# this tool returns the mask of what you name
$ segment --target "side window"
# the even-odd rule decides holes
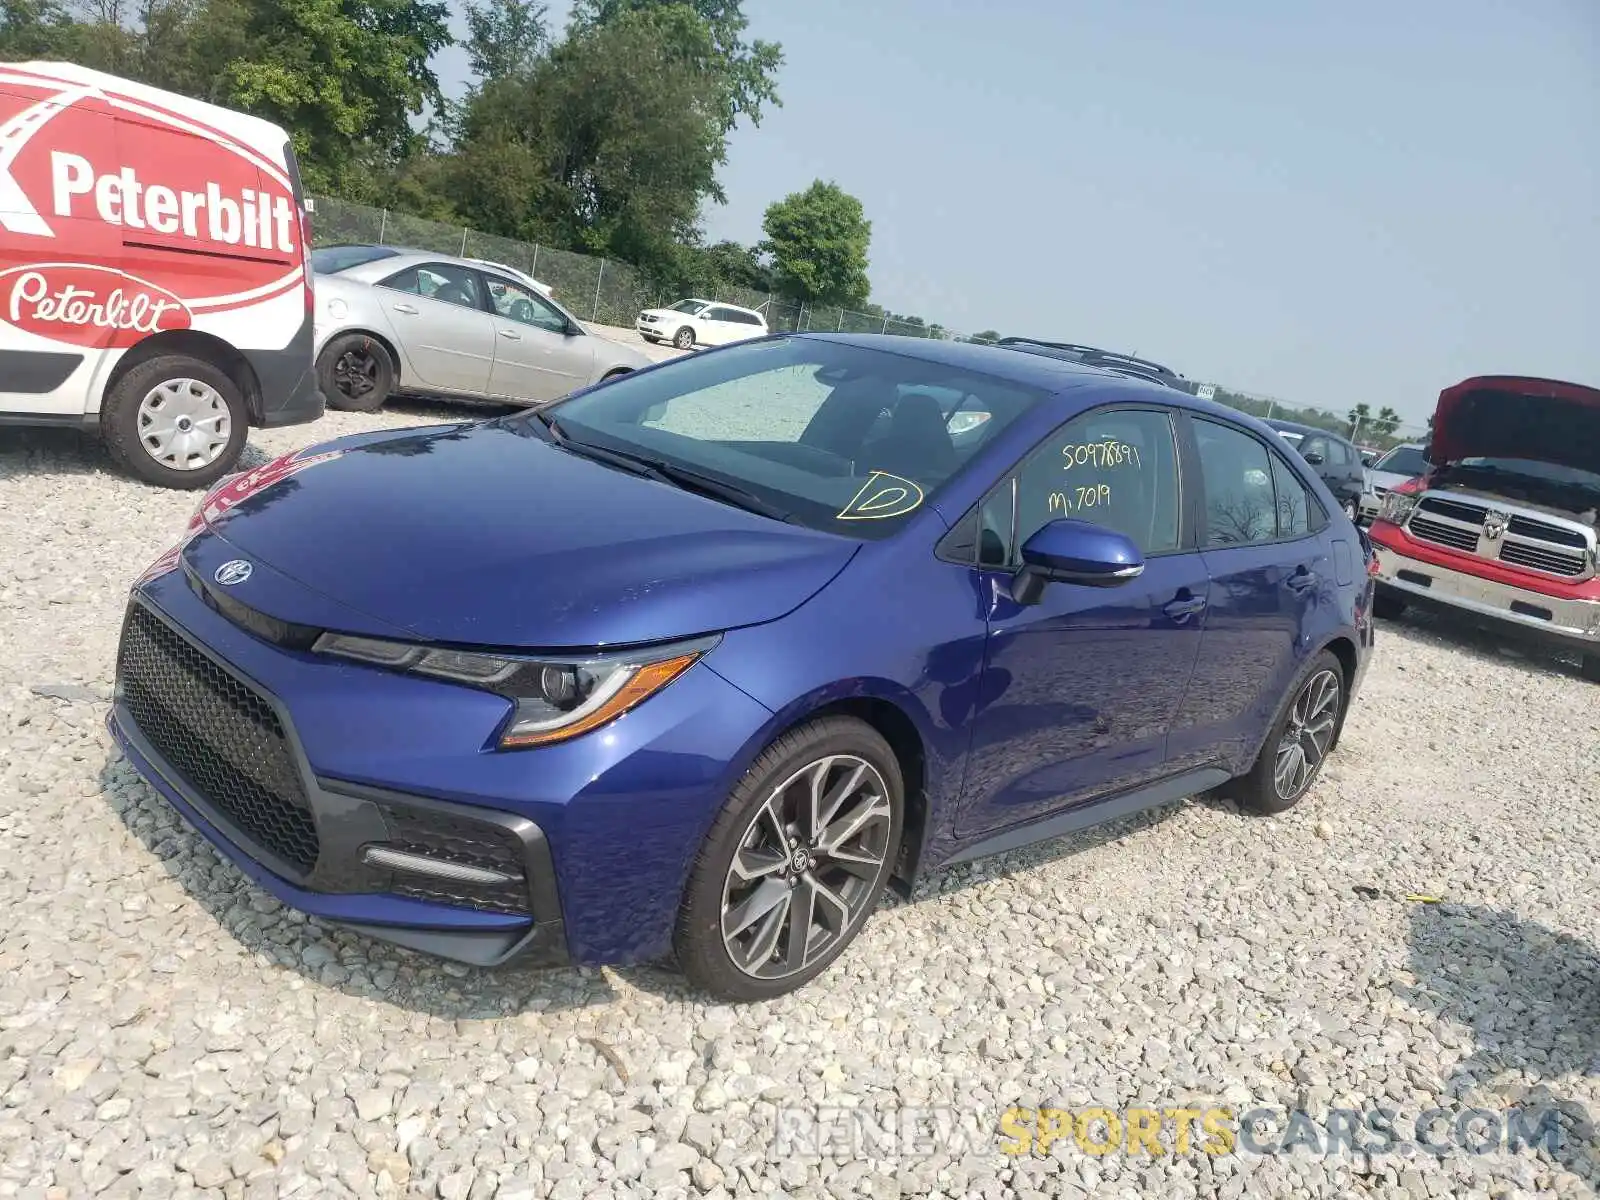
[[[1201,543],[1209,548],[1245,545],[1277,539],[1277,518],[1271,465],[1266,447],[1244,432],[1203,419],[1193,421],[1206,494],[1206,525]]]
[[[539,328],[554,333],[567,333],[568,324],[564,316],[542,297],[531,290],[493,276],[485,276],[485,282],[494,311],[500,316],[518,323]]]
[[[700,315],[705,320],[722,322],[730,320],[729,310],[721,307],[710,307]]]
[[[1277,510],[1277,536],[1281,539],[1304,537],[1311,532],[1309,515],[1314,504],[1305,487],[1289,465],[1277,454],[1270,455]]]
[[[1147,410],[1108,410],[1079,417],[1059,429],[1029,455],[1017,473],[1014,553],[1038,529],[1053,519],[1072,518],[1111,528],[1131,538],[1146,555],[1177,549],[1179,541],[1179,497],[1174,432],[1169,413]]]
[[[452,264],[432,263],[404,270],[382,281],[381,286],[462,307],[482,309],[479,278],[476,272]]]
[[[1319,436],[1312,436],[1303,440],[1299,447],[1301,455],[1309,460],[1313,456],[1320,455],[1324,462],[1329,461],[1329,447],[1328,440]]]

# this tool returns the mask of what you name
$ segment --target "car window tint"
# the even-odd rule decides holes
[[[1336,440],[1330,440],[1328,444],[1330,452],[1330,461],[1338,465],[1344,466],[1349,465],[1352,460],[1350,449],[1343,443]]]
[[[1321,455],[1325,461],[1328,457],[1328,445],[1325,438],[1315,436],[1304,439],[1298,447],[1303,457],[1309,458],[1314,455]]]
[[[531,290],[490,275],[485,281],[492,306],[497,314],[509,320],[555,333],[567,333],[567,319],[543,297]]]
[[[731,319],[728,309],[717,307],[711,307],[702,314],[703,319],[714,321],[727,321]]]
[[[449,264],[431,263],[404,270],[385,280],[383,286],[438,301],[469,308],[481,308],[479,277],[475,271]]]
[[[1146,555],[1176,549],[1179,536],[1178,474],[1171,417],[1162,411],[1112,410],[1082,416],[1066,424],[1031,453],[1018,472],[1016,534],[1013,552],[1044,524],[1054,519],[1072,518],[1111,528],[1131,538]]]
[[[1202,543],[1208,547],[1236,546],[1275,540],[1277,533],[1275,498],[1268,452],[1263,445],[1244,432],[1208,420],[1196,419],[1194,424],[1206,497],[1206,526]]]
[[[1309,514],[1313,503],[1305,486],[1285,460],[1276,454],[1270,455],[1277,510],[1277,536],[1281,539],[1303,537],[1311,532]]]

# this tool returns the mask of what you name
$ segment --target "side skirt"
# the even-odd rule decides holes
[[[1221,768],[1201,768],[1136,789],[1081,803],[1051,817],[1020,827],[1010,828],[959,849],[940,865],[948,866],[1008,851],[1038,842],[1051,839],[1172,802],[1219,786],[1234,777]]]

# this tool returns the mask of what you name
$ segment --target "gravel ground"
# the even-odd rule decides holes
[[[1600,895],[1593,886],[1600,847],[1600,691],[1557,662],[1509,657],[1449,624],[1390,624],[1337,758],[1301,807],[1278,819],[1253,819],[1220,802],[1188,802],[1115,827],[944,873],[878,915],[832,973],[796,997],[742,1008],[705,1005],[663,969],[478,973],[371,943],[286,911],[224,863],[121,762],[102,729],[126,587],[177,534],[196,500],[114,476],[94,443],[71,434],[0,430],[0,1159],[0,1196],[424,1196],[463,1200],[632,1196],[1519,1196],[1541,1191],[1592,1195],[1600,1170],[1584,1114],[1600,1106]],[[1087,1154],[1071,1136],[1021,1157],[1005,1153],[999,1118],[1006,1108],[1180,1106],[1301,1109],[1322,1123],[1333,1108],[1391,1105],[1405,1124],[1429,1108],[1565,1105],[1563,1146],[1513,1154],[1175,1154]],[[252,459],[350,430],[444,419],[457,410],[412,405],[371,418],[335,413],[318,426],[256,435]]]

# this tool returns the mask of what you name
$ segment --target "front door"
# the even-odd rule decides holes
[[[1182,518],[1173,416],[1159,408],[1112,408],[1077,417],[1048,438],[982,506],[992,565],[982,570],[991,601],[987,654],[958,831],[964,835],[998,831],[1104,795],[1154,781],[1165,775],[1167,734],[1185,695],[1206,619],[1207,573]],[[1044,523],[1064,516],[1094,522],[1131,536],[1147,557],[1143,575],[1121,586],[1103,589],[1064,583],[1048,584],[1038,605],[1021,606],[1009,591],[1021,544]]]
[[[484,278],[494,319],[497,341],[489,391],[494,395],[539,402],[557,399],[588,383],[593,372],[594,354],[593,340],[578,329],[569,333],[570,324],[565,315],[544,297],[527,288],[489,273]]]
[[[439,262],[408,268],[384,280],[377,289],[403,358],[402,385],[479,395],[487,394],[495,351],[496,331],[484,302],[482,280],[477,271],[455,264]]]

